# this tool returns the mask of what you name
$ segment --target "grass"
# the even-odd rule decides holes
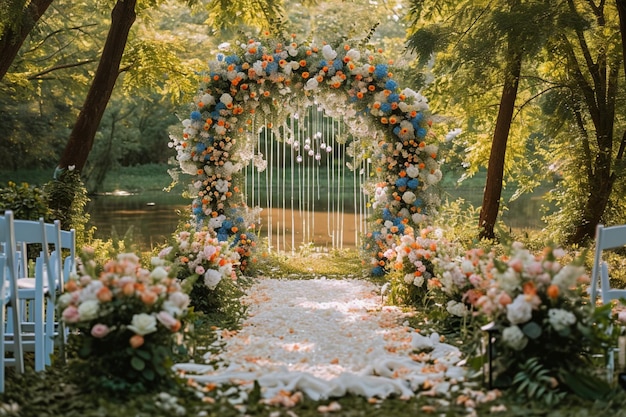
[[[87,392],[80,381],[74,381],[70,369],[56,362],[44,372],[36,373],[30,369],[25,375],[17,375],[10,371],[7,376],[6,393],[0,396],[0,415],[28,417],[58,416],[73,417],[132,416],[139,417],[194,416],[237,417],[241,416],[302,417],[324,416],[317,408],[332,401],[314,402],[305,398],[300,404],[290,409],[259,404],[259,392],[253,392],[242,410],[241,406],[231,404],[233,397],[224,394],[228,387],[211,390],[203,401],[183,380],[165,394],[155,393],[132,396],[110,396],[103,392]],[[626,416],[626,396],[620,389],[606,401],[585,401],[570,395],[557,407],[548,408],[540,402],[525,402],[511,391],[504,391],[492,402],[482,403],[481,399],[485,392],[483,382],[479,379],[466,384],[457,392],[450,392],[448,396],[418,395],[408,401],[395,398],[379,401],[352,396],[332,400],[340,404],[341,410],[330,415],[350,417],[390,417],[419,415],[460,416],[482,415],[567,417]],[[269,254],[258,267],[259,274],[270,274],[275,277],[307,279],[319,277],[334,278],[359,278],[361,274],[359,254],[354,251],[333,251],[325,253],[305,246],[295,258],[279,253]],[[232,318],[218,315],[211,316],[195,316],[194,346],[209,346],[215,340],[213,327],[237,327]],[[417,311],[410,324],[424,330],[430,327],[443,333],[429,317],[427,311]],[[448,343],[462,345],[463,341],[455,329],[447,329],[445,336]],[[194,349],[192,356],[178,357],[177,361],[201,360],[202,350]]]

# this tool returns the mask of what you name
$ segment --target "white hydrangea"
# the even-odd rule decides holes
[[[551,309],[548,311],[549,321],[551,325],[557,332],[561,332],[572,325],[576,323],[577,320],[575,315],[568,311],[561,309]]]
[[[507,305],[507,318],[511,324],[520,324],[528,322],[532,316],[532,306],[526,299],[525,294],[519,294],[513,301],[512,303]]]
[[[528,340],[520,328],[516,325],[505,328],[502,333],[503,342],[515,350],[522,350],[528,344]]]

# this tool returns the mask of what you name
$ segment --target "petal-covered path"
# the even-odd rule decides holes
[[[399,307],[384,306],[379,287],[367,281],[314,279],[308,280],[282,280],[261,278],[248,291],[243,303],[248,304],[248,316],[239,332],[223,330],[215,347],[223,346],[219,353],[205,355],[206,364],[181,363],[175,366],[181,373],[202,385],[216,386],[233,384],[239,387],[238,394],[244,397],[257,380],[263,396],[269,403],[282,403],[295,400],[291,396],[302,393],[314,400],[340,397],[349,393],[370,398],[385,398],[392,395],[409,399],[418,391],[443,394],[455,389],[456,383],[464,379],[465,369],[457,365],[462,356],[456,347],[441,342],[437,334],[425,336],[406,326],[404,313]]]

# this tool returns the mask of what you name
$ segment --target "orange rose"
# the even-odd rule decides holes
[[[554,284],[551,284],[547,289],[547,291],[546,291],[549,298],[554,300],[555,299],[559,296],[559,293],[560,291],[558,286]]]
[[[97,295],[97,297],[100,302],[110,302],[112,299],[112,293],[108,287],[102,287],[98,290]]]

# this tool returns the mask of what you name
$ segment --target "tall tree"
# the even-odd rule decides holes
[[[59,168],[64,169],[72,166],[80,172],[84,167],[92,147],[95,135],[120,72],[120,65],[130,30],[136,18],[135,6],[137,0],[118,0],[111,13],[111,24],[98,67],[95,74],[84,104],[68,140],[67,144],[59,162]]]
[[[623,31],[620,35],[620,10],[624,2],[618,1],[614,4],[603,1],[583,1],[567,0],[566,6],[570,23],[565,25],[556,32],[550,53],[553,60],[561,63],[562,67],[546,75],[563,90],[554,96],[561,107],[567,109],[568,119],[575,128],[573,148],[564,163],[565,180],[561,186],[566,192],[556,200],[568,208],[570,223],[562,222],[566,231],[564,237],[569,243],[576,244],[594,237],[596,225],[600,222],[611,221],[615,207],[621,203],[613,194],[616,183],[621,179],[624,167],[623,157],[626,144],[626,135],[615,134],[616,128],[624,129],[623,119],[617,109],[620,105],[620,74],[623,62]],[[572,131],[566,131],[555,137],[563,147],[572,142]]]
[[[518,128],[515,153],[510,155],[509,138],[514,117],[521,117],[522,113],[515,113],[518,98],[524,58],[534,55],[546,41],[550,29],[553,25],[553,9],[541,1],[508,0],[499,2],[489,1],[452,0],[434,3],[421,0],[412,0],[413,29],[408,39],[408,46],[417,52],[422,64],[433,65],[434,80],[429,96],[434,96],[435,110],[445,114],[454,116],[474,142],[468,143],[467,152],[474,159],[472,169],[474,174],[484,163],[488,154],[487,176],[479,222],[479,235],[484,238],[495,238],[494,229],[500,207],[503,183],[506,170],[524,149],[523,138],[530,133],[523,128]],[[524,97],[531,95],[532,84],[526,83],[524,87]],[[486,131],[493,132],[489,141]]]
[[[494,229],[500,206],[504,173],[506,149],[518,91],[523,57],[518,38],[515,33],[509,33],[506,40],[507,44],[507,49],[505,57],[506,66],[504,74],[504,83],[494,130],[487,172],[487,177],[479,220],[480,233],[478,237],[489,239],[495,239]]]
[[[0,20],[0,79],[2,79],[9,69],[24,41],[35,25],[51,4],[53,0],[33,0],[27,3],[24,9],[25,1],[7,0],[6,10],[7,12]]]

